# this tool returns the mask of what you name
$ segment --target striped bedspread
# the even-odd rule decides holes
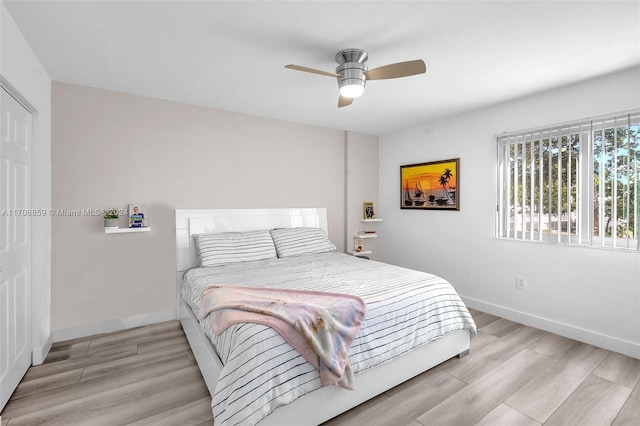
[[[349,351],[349,357],[354,373],[357,388],[357,373],[386,362],[453,331],[468,329],[473,337],[477,330],[471,316],[452,286],[442,278],[426,273],[337,253],[325,253],[295,257],[249,262],[217,267],[191,269],[185,275],[182,296],[201,322],[202,327],[210,338],[224,366],[217,384],[212,403],[216,425],[253,425],[276,409],[321,386],[319,373],[273,329],[259,324],[234,324],[218,336],[213,335],[198,313],[202,291],[206,285],[214,283],[233,285],[309,290],[351,294],[363,299],[367,306],[366,318]]]

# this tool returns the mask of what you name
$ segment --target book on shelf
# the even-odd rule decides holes
[[[359,231],[356,237],[363,238],[370,238],[375,237],[377,236],[377,232],[369,232]]]

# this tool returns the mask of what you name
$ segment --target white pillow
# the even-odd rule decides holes
[[[248,261],[254,261],[272,258],[276,258],[276,252],[274,244],[268,229],[259,231],[218,233],[219,234],[200,234],[194,235],[198,257],[201,266],[215,266]]]
[[[325,232],[322,228],[316,228],[303,227],[299,228],[287,228],[275,229],[270,231],[274,242],[278,257],[280,258],[300,255],[310,253],[322,253],[336,250],[336,246],[330,242]]]

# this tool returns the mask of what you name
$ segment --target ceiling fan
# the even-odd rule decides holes
[[[352,48],[343,50],[337,53],[335,57],[336,62],[339,64],[335,72],[329,72],[292,64],[285,65],[285,68],[317,74],[337,78],[340,95],[338,103],[338,108],[350,105],[354,98],[361,96],[364,91],[366,80],[378,80],[405,77],[425,73],[426,67],[423,60],[414,60],[390,64],[369,70],[365,64],[368,58],[367,52],[361,49]]]

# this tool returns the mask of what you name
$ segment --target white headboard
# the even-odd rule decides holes
[[[177,272],[179,273],[197,265],[195,245],[192,236],[196,234],[209,233],[232,232],[279,228],[306,227],[322,227],[328,234],[327,213],[325,208],[279,208],[277,209],[176,209],[176,240]]]

